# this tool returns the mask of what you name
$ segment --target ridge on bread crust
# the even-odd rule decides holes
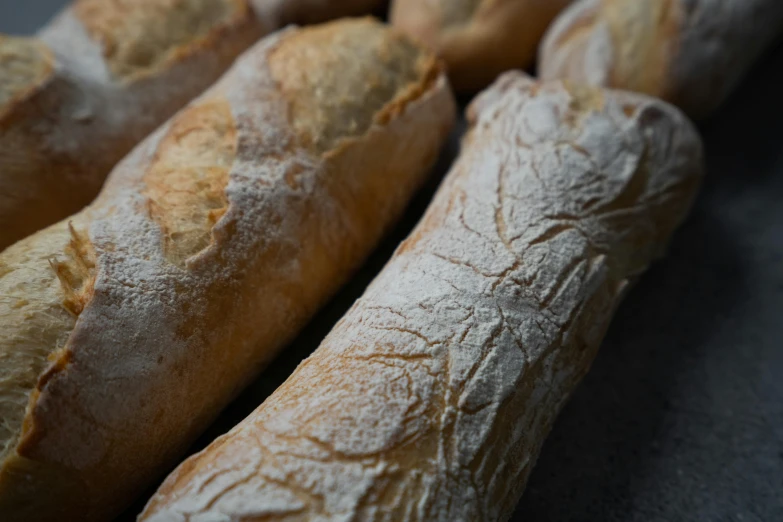
[[[29,400],[0,441],[8,447],[0,473],[0,512],[8,508],[17,518],[94,520],[106,517],[139,491],[162,466],[168,465],[349,275],[399,213],[435,157],[453,119],[454,105],[440,66],[425,50],[408,51],[409,41],[376,22],[352,19],[317,28],[285,30],[264,40],[242,57],[221,81],[148,138],[116,167],[98,199],[83,212],[0,252],[0,266],[33,274],[37,284],[25,289],[41,299],[41,305],[0,333],[0,360],[5,356],[7,336],[19,336],[20,327],[40,328],[47,338],[32,339],[24,362],[0,367],[0,382],[33,369],[17,395]],[[356,104],[325,97],[307,88],[284,91],[281,85],[309,85],[290,81],[286,68],[273,69],[276,56],[298,46],[311,48],[314,67],[355,68],[368,84],[383,78],[375,114],[348,128],[342,121],[358,121]],[[328,133],[328,141],[303,132],[295,101],[336,119],[323,126],[308,126],[306,132]],[[348,75],[323,84],[336,93],[355,93],[360,79]],[[397,67],[396,41],[416,67]],[[353,53],[370,39],[372,52]],[[6,294],[7,277],[0,277],[0,295]],[[74,483],[85,493],[71,500]],[[336,37],[320,41],[322,31],[333,32]],[[325,108],[301,98],[315,96]],[[46,491],[47,503],[33,500]],[[7,398],[0,386],[0,406]],[[329,144],[316,150],[310,143]],[[395,79],[384,76],[393,68]]]
[[[180,465],[153,496],[139,520],[147,522],[195,522],[199,520],[294,522],[334,520],[405,521],[505,520],[514,507],[553,420],[595,355],[613,312],[630,283],[658,257],[690,207],[701,177],[701,144],[695,129],[679,111],[657,100],[638,95],[589,89],[561,82],[537,83],[518,73],[508,73],[472,103],[468,114],[470,125],[460,155],[420,223],[365,292],[314,352],[271,397],[235,428]]]
[[[86,235],[86,231],[78,232],[73,225],[73,221],[68,221],[68,230],[71,238],[65,249],[66,260],[50,259],[49,263],[59,281],[64,294],[63,307],[77,318],[90,300],[95,280],[95,253],[92,245]]]
[[[71,220],[54,225],[42,233],[22,241],[0,255],[0,320],[4,326],[0,330],[0,464],[13,451],[23,431],[22,424],[31,395],[46,367],[58,360],[79,315],[89,300],[94,282],[95,257],[88,239],[75,230],[85,225],[85,219],[80,215]]]

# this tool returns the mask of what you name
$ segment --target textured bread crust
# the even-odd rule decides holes
[[[0,249],[81,209],[96,196],[108,172],[132,147],[180,108],[216,80],[240,53],[269,29],[256,19],[246,0],[80,0],[59,15],[39,33],[41,52],[51,64],[46,75],[38,76],[28,95],[0,108]],[[19,77],[18,70],[0,58],[0,77]],[[223,11],[202,7],[219,4],[226,4],[225,15],[215,16]]]
[[[100,43],[107,66],[115,77],[129,81],[152,74],[158,73],[173,62],[200,49],[207,41],[219,36],[223,28],[234,26],[247,17],[249,6],[245,0],[75,0],[74,11],[92,39]]]
[[[625,288],[659,256],[690,207],[701,177],[701,143],[695,130],[675,107],[641,95],[575,88],[561,82],[537,83],[518,73],[508,73],[476,100],[469,110],[470,129],[459,157],[421,222],[366,291],[316,350],[268,400],[233,430],[175,469],[149,503],[140,519],[149,522],[193,522],[205,520],[289,522],[339,520],[386,521],[497,521],[509,518],[555,416],[590,365]]]
[[[78,224],[64,222],[50,228],[40,241],[22,243],[0,255],[0,278],[3,290],[0,300],[0,320],[5,331],[0,336],[2,343],[0,350],[0,393],[0,461],[16,446],[30,390],[47,365],[53,347],[63,347],[79,313],[84,277],[76,252],[80,250],[71,248],[71,240],[77,241],[78,236],[69,234]],[[62,278],[62,285],[58,280],[58,273]]]
[[[295,333],[352,272],[398,215],[425,176],[454,120],[454,102],[439,63],[407,39],[370,20],[354,20],[272,35],[244,55],[219,83],[143,142],[113,172],[99,198],[84,211],[15,244],[0,255],[0,431],[0,517],[1,521],[100,520],[109,518],[178,457],[215,415]],[[302,82],[294,64],[277,62],[300,54],[313,59],[300,65],[315,79],[331,74],[327,67],[349,72],[320,85],[325,92],[289,88]],[[383,77],[385,101],[366,105],[339,95],[362,92]],[[345,128],[345,120],[370,122],[360,128]],[[299,103],[314,109],[310,114],[295,111]]]
[[[548,32],[542,44],[539,59],[539,73],[543,79],[567,78],[577,82],[637,91],[660,97],[678,106],[691,116],[698,119],[707,117],[725,100],[763,51],[773,43],[783,30],[783,3],[778,0],[673,0],[648,1],[628,0],[580,0],[563,12]]]
[[[166,134],[162,139],[144,177],[145,189],[143,193],[147,197],[150,216],[159,224],[164,238],[163,251],[167,260],[183,267],[186,260],[208,246],[211,240],[211,232],[214,226],[227,210],[229,204],[225,190],[229,180],[229,172],[236,158],[237,146],[237,131],[230,104],[224,99],[216,99],[199,105],[195,105],[173,119]]]
[[[450,79],[456,90],[472,92],[485,87],[504,71],[516,68],[526,68],[532,65],[539,41],[551,21],[572,0],[394,0],[391,8],[390,17],[393,24],[433,47],[447,63]]]
[[[24,44],[22,59],[18,57],[19,39],[10,44],[0,36],[0,77],[14,79],[0,84],[0,249],[83,208],[96,196],[108,172],[133,146],[221,76],[236,56],[269,31],[293,23],[319,22],[347,15],[367,14],[381,4],[383,0],[78,0],[38,34],[43,43]]]
[[[385,34],[377,31],[372,25],[355,25],[344,28],[338,33],[331,27],[316,28],[310,32],[312,46],[281,46],[274,51],[270,64],[273,75],[280,80],[280,89],[290,101],[290,118],[302,141],[316,153],[323,153],[333,148],[344,138],[361,136],[375,123],[381,122],[388,114],[384,110],[390,100],[417,95],[416,89],[429,88],[427,81],[419,82],[422,66],[417,57],[421,51],[410,39],[389,42]],[[323,55],[312,51],[322,45],[333,43],[350,45],[351,41],[363,41],[364,45],[355,47],[353,60],[346,60],[344,54]],[[367,78],[365,82],[346,82],[344,78]],[[379,61],[384,67],[378,68]]]

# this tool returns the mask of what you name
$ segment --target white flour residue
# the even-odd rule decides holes
[[[179,468],[150,502],[147,521],[354,520],[502,520],[513,508],[556,414],[589,366],[629,278],[638,274],[657,256],[689,208],[700,174],[700,144],[697,134],[681,114],[665,104],[641,96],[612,93],[574,93],[559,83],[537,84],[519,74],[508,74],[473,104],[474,122],[459,158],[421,223],[359,300],[314,353],[274,395],[240,425]]]

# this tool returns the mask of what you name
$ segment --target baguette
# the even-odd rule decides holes
[[[38,38],[15,38],[0,36],[0,147],[0,249],[83,208],[95,198],[108,172],[133,146],[220,77],[238,55],[267,32],[291,23],[317,22],[349,14],[365,14],[377,6],[380,0],[272,0],[256,1],[254,10],[247,0],[77,0],[39,33]]]
[[[447,64],[452,85],[457,91],[474,92],[490,84],[501,73],[512,68],[526,68],[532,65],[539,42],[549,24],[561,10],[569,4],[572,0],[429,0],[393,0],[390,17],[392,23],[430,45],[441,55]]]
[[[153,496],[139,520],[147,522],[224,521],[495,521],[509,518],[555,417],[592,362],[613,313],[630,281],[639,276],[664,249],[670,236],[687,213],[701,178],[701,144],[695,129],[675,107],[641,95],[578,88],[562,82],[536,83],[520,73],[508,73],[470,106],[470,128],[460,156],[419,225],[402,244],[384,269],[318,348],[271,397],[239,425],[178,467]]]
[[[705,119],[724,102],[759,57],[778,37],[783,30],[783,2],[775,0],[580,0],[561,14],[546,36],[541,47],[539,65],[542,79],[568,78],[574,81],[642,92],[674,103],[695,119]]]
[[[2,521],[105,520],[118,512],[174,460],[355,269],[402,210],[434,160],[454,118],[454,102],[438,61],[411,41],[371,20],[351,20],[271,35],[245,54],[221,81],[145,140],[114,170],[97,200],[77,215],[22,240],[0,254],[0,515]]]

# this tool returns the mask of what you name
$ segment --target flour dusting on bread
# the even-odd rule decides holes
[[[158,72],[172,61],[202,46],[211,38],[219,37],[220,33],[248,14],[249,8],[246,0],[77,0],[74,5],[74,11],[94,40],[100,43],[109,68],[118,79],[130,81]]]
[[[0,329],[0,356],[5,336],[20,337],[26,327],[46,325],[51,310],[60,315],[47,338],[31,338],[25,359],[0,368],[0,379],[25,373],[12,393],[30,403],[14,402],[14,419],[8,426],[8,451],[0,469],[0,505],[29,506],[30,512],[14,511],[18,519],[49,520],[47,509],[55,509],[61,518],[90,521],[110,518],[164,468],[171,465],[223,407],[289,341],[369,253],[425,177],[454,121],[454,102],[436,58],[379,23],[369,20],[345,20],[321,28],[285,30],[264,40],[241,58],[223,79],[141,143],[114,170],[99,198],[81,213],[1,252],[0,263],[10,273],[33,270],[42,281],[31,290],[46,300],[32,311],[29,320],[9,322],[8,333]],[[381,87],[371,115],[362,114],[360,124],[346,128],[344,122],[359,117],[355,100],[336,100],[307,88],[285,92],[281,85],[293,85],[291,63],[273,73],[272,58],[278,50],[307,47],[308,68],[326,68],[348,58],[345,45],[359,47],[358,34],[375,43],[347,83]],[[332,120],[308,129],[312,142],[303,140],[292,113],[299,103]],[[326,85],[345,96],[360,93],[337,82]],[[14,278],[0,277],[0,295],[8,294]],[[84,494],[70,499],[68,484],[79,484]],[[24,490],[16,489],[13,473],[24,477]],[[35,260],[22,259],[28,248],[36,251]],[[324,71],[311,70],[313,78],[327,77]],[[44,490],[47,502],[33,502]],[[329,144],[316,150],[310,143]],[[322,30],[331,37],[315,38]],[[0,386],[0,405],[6,391]]]
[[[695,129],[678,110],[648,97],[535,81],[511,72],[474,101],[469,112],[470,127],[460,156],[419,225],[378,276],[317,349],[271,397],[239,425],[178,467],[152,498],[141,518],[146,522],[216,520],[249,521],[394,520],[505,520],[514,508],[554,418],[590,364],[630,278],[638,276],[658,256],[689,209],[701,176],[701,145]]]

